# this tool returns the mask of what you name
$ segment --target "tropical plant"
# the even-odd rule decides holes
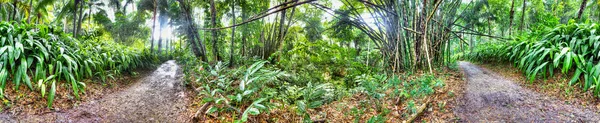
[[[206,80],[210,80],[204,84],[201,94],[204,96],[203,101],[207,104],[213,105],[206,111],[209,113],[234,111],[241,117],[235,122],[247,122],[249,115],[258,115],[262,111],[269,111],[269,102],[264,101],[274,97],[273,88],[264,85],[273,85],[279,75],[283,77],[284,73],[278,70],[269,70],[262,67],[268,62],[265,61],[258,61],[246,68],[235,69],[231,70],[226,68],[227,65],[220,62],[210,68],[209,71],[196,71],[204,74],[197,77],[196,83]],[[240,80],[235,82],[239,76]]]
[[[580,23],[581,24],[573,23],[572,24],[562,25],[542,33],[543,37],[541,40],[532,40],[521,38],[519,43],[518,41],[507,47],[509,51],[508,55],[518,68],[524,71],[529,80],[533,82],[539,73],[543,77],[552,76],[555,70],[559,70],[562,74],[567,74],[570,72],[574,72],[571,78],[570,85],[578,84],[583,87],[584,90],[594,89],[594,94],[598,95],[600,91],[597,86],[600,73],[600,65],[596,65],[598,60],[600,57],[600,42],[600,36],[598,30],[600,30],[600,26],[596,24]]]
[[[56,27],[48,26],[24,24],[12,24],[4,21],[0,25],[0,43],[3,47],[0,48],[0,91],[4,91],[7,85],[8,80],[12,80],[15,90],[18,90],[21,84],[25,84],[28,89],[39,91],[44,98],[48,92],[47,100],[48,102],[48,107],[52,107],[52,103],[56,94],[57,87],[56,83],[63,82],[70,84],[74,96],[79,99],[79,94],[83,92],[86,84],[81,81],[85,78],[99,77],[102,81],[106,81],[106,77],[112,74],[118,75],[122,73],[138,67],[147,67],[159,60],[155,56],[130,47],[125,46],[108,41],[90,40],[77,40],[61,32]]]

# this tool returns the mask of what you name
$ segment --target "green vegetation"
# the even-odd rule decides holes
[[[337,122],[358,122],[413,121],[427,107],[436,107],[444,112],[453,112],[446,105],[446,101],[432,102],[447,94],[454,96],[454,92],[447,92],[446,79],[458,71],[457,60],[469,60],[484,63],[508,62],[513,64],[532,82],[537,79],[551,77],[558,73],[570,76],[570,86],[580,86],[600,97],[600,27],[597,23],[600,19],[600,2],[584,0],[359,0],[0,0],[0,96],[6,103],[9,94],[23,95],[23,88],[35,92],[38,100],[44,100],[50,110],[59,89],[66,90],[78,100],[86,95],[86,86],[93,84],[105,84],[109,79],[135,72],[139,68],[151,68],[162,61],[174,59],[182,66],[186,87],[194,93],[196,109],[195,119],[234,122],[248,122],[267,121],[280,122],[301,120],[305,122],[318,121],[330,117],[328,110],[338,104],[349,104],[341,109],[349,108],[343,115],[350,117]],[[285,118],[279,117],[279,113],[286,114]]]
[[[3,21],[0,25],[0,43],[4,46],[0,48],[1,60],[0,74],[1,92],[11,83],[14,89],[18,91],[20,86],[26,85],[27,89],[38,91],[42,97],[47,97],[48,107],[51,107],[57,90],[57,83],[65,83],[70,84],[73,94],[77,98],[85,89],[86,83],[82,83],[82,79],[95,77],[105,81],[109,77],[119,75],[124,72],[131,72],[132,69],[143,67],[148,67],[153,63],[157,63],[159,58],[154,55],[141,50],[125,46],[110,41],[106,41],[96,38],[77,40],[62,32],[58,28],[49,26],[24,24],[13,24]],[[0,96],[5,96],[0,93]]]
[[[589,1],[585,0],[577,1],[544,1],[512,0],[512,5],[502,5],[508,0],[491,0],[485,1],[473,2],[475,7],[483,8],[479,10],[473,10],[472,14],[483,16],[487,16],[488,21],[474,18],[467,22],[473,23],[472,29],[481,30],[487,30],[486,35],[477,34],[468,36],[470,40],[468,48],[461,48],[463,54],[454,56],[454,57],[467,59],[484,63],[511,63],[517,68],[521,70],[529,82],[532,83],[537,79],[543,78],[544,80],[555,77],[556,74],[562,74],[568,77],[568,83],[572,86],[579,86],[585,91],[591,90],[595,96],[600,96],[600,88],[596,87],[599,83],[597,80],[600,68],[598,64],[599,53],[598,42],[600,38],[597,30],[600,29],[597,22],[599,18],[597,11],[600,5],[597,1]],[[501,14],[497,12],[511,11],[507,14]],[[519,23],[520,22],[516,29],[513,23]],[[517,9],[521,3],[521,10]],[[507,31],[510,35],[504,36]],[[521,16],[520,20],[515,17]],[[502,36],[494,36],[499,34]]]
[[[600,88],[595,87],[600,84],[597,79],[600,74],[600,65],[596,62],[599,57],[600,47],[600,33],[596,32],[600,27],[594,23],[573,23],[565,25],[559,25],[555,28],[521,36],[514,41],[507,43],[494,43],[484,44],[481,50],[477,50],[474,54],[470,56],[473,60],[498,62],[507,61],[512,61],[517,68],[521,69],[532,83],[538,76],[544,77],[553,76],[554,72],[559,72],[563,74],[567,74],[571,76],[569,85],[579,85],[586,91],[592,88],[594,95],[600,96]]]
[[[390,111],[386,109],[387,101],[411,101],[414,107],[406,107],[412,111],[406,114],[417,113],[414,106],[415,100],[424,98],[434,93],[434,90],[443,87],[445,83],[431,75],[426,75],[410,81],[406,81],[408,76],[397,76],[362,74],[348,80],[357,84],[353,85],[347,85],[343,82],[338,83],[334,80],[326,81],[312,81],[305,83],[301,83],[306,80],[294,78],[302,75],[284,71],[276,67],[276,65],[270,65],[265,61],[259,61],[233,69],[226,68],[227,65],[220,62],[215,65],[205,69],[200,65],[186,69],[188,70],[188,80],[199,92],[199,94],[202,98],[203,107],[211,107],[206,109],[207,114],[220,113],[232,114],[232,118],[237,122],[243,122],[248,121],[248,117],[252,115],[270,114],[270,110],[292,108],[295,113],[303,118],[306,123],[316,119],[311,119],[311,115],[308,110],[319,108],[332,102],[341,100],[345,98],[351,98],[352,95],[366,95],[365,100],[361,101],[361,110],[375,110],[383,113],[368,120],[383,120],[382,118],[386,117]],[[312,76],[314,78],[310,80],[324,80],[324,76]],[[361,116],[355,116],[358,120]]]

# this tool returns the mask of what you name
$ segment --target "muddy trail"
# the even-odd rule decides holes
[[[63,110],[36,115],[3,116],[4,122],[183,122],[188,121],[186,115],[184,115],[187,100],[182,82],[182,73],[176,62],[172,60],[164,63],[158,69],[148,76],[141,79],[136,83],[129,87],[121,91],[106,95],[101,99],[84,102],[80,105],[72,109]]]
[[[553,122],[595,122],[600,121],[600,117],[598,113],[591,110],[567,104],[554,98],[543,95],[521,87],[517,84],[509,80],[502,78],[498,74],[482,68],[467,62],[460,62],[459,65],[465,75],[466,79],[465,92],[463,97],[459,97],[458,105],[455,109],[455,114],[464,122]]]

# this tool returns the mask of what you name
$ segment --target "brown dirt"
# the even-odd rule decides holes
[[[565,103],[574,105],[586,108],[591,108],[595,110],[600,110],[600,101],[598,97],[594,96],[592,91],[585,91],[578,85],[569,86],[570,77],[573,73],[565,74],[560,74],[559,75],[560,71],[555,71],[553,76],[537,79],[532,82],[523,74],[523,72],[509,63],[483,63],[477,65],[495,72],[512,81],[515,82],[521,86],[539,93],[563,100]]]
[[[187,122],[189,117],[186,115],[186,105],[188,100],[184,86],[182,84],[182,73],[178,65],[173,61],[168,61],[163,64],[155,71],[150,75],[144,78],[122,91],[106,95],[102,98],[86,102],[67,110],[56,110],[52,112],[48,112],[35,114],[16,114],[18,115],[8,114],[0,115],[0,120],[11,122],[46,122],[50,121],[59,122]]]
[[[425,112],[421,117],[416,119],[415,122],[431,122],[435,123],[450,122],[457,122],[458,118],[454,112],[455,108],[453,108],[458,106],[459,98],[457,97],[462,97],[464,94],[464,87],[466,80],[464,80],[464,76],[459,69],[444,69],[435,75],[437,77],[441,77],[445,84],[444,88],[440,90],[437,90],[435,94],[431,96],[433,100],[429,105]]]
[[[84,92],[80,95],[80,99],[76,99],[73,94],[69,83],[65,82],[58,82],[57,87],[56,97],[53,104],[53,109],[47,108],[46,98],[42,98],[38,90],[35,91],[29,90],[25,85],[21,85],[21,89],[17,92],[10,82],[5,91],[5,99],[3,103],[0,107],[2,114],[24,115],[26,114],[30,115],[51,112],[54,110],[70,109],[79,105],[83,102],[100,99],[103,96],[126,89],[142,78],[150,74],[153,70],[143,68],[136,70],[135,74],[129,73],[116,77],[113,79],[109,79],[105,82],[101,82],[100,78],[82,80],[87,84]]]
[[[458,105],[454,111],[457,116],[461,118],[460,120],[466,122],[487,122],[491,121],[498,122],[513,122],[517,121],[522,122],[594,122],[600,120],[598,113],[589,109],[579,107],[563,103],[557,99],[536,93],[530,90],[523,88],[511,81],[503,78],[495,73],[467,62],[460,62],[459,64],[467,79],[465,89],[465,93],[461,98]]]

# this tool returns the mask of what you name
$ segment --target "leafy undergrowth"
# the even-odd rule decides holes
[[[512,62],[527,78],[532,85],[538,79],[547,79],[556,75],[554,74],[560,74],[568,79],[568,85],[581,87],[585,91],[591,91],[595,96],[600,97],[600,63],[598,63],[600,48],[600,26],[594,23],[569,23],[571,24],[558,25],[552,29],[539,30],[521,35],[517,36],[516,40],[508,42],[489,42],[483,44],[475,50],[476,52],[467,56],[472,60],[484,62]]]
[[[507,63],[477,63],[480,65],[501,75],[506,78],[518,83],[522,86],[535,91],[539,93],[563,100],[567,104],[571,104],[588,108],[592,108],[597,110],[600,109],[600,100],[594,96],[592,91],[585,91],[581,88],[574,86],[569,85],[570,76],[573,72],[569,73],[570,75],[556,74],[545,79],[537,79],[531,84],[527,77],[522,74],[522,71]]]
[[[437,71],[435,75],[429,75],[422,72],[397,74],[391,75],[381,73],[363,74],[351,79],[342,80],[353,80],[357,85],[353,87],[341,86],[333,82],[310,82],[303,85],[290,84],[297,79],[292,79],[295,75],[281,70],[265,61],[258,61],[252,64],[244,65],[238,68],[225,68],[223,64],[219,63],[213,66],[205,68],[200,65],[184,67],[186,79],[196,94],[189,109],[193,112],[193,117],[196,122],[298,122],[316,122],[320,121],[335,122],[401,122],[411,118],[418,113],[421,106],[427,104],[423,115],[418,116],[416,121],[453,121],[455,117],[452,112],[455,96],[461,93],[461,74],[455,70],[442,69]]]
[[[115,42],[105,35],[95,34],[84,36],[80,39],[76,39],[65,33],[57,27],[52,26],[23,24],[12,22],[0,22],[0,52],[0,97],[4,103],[3,108],[10,108],[12,103],[27,102],[34,102],[22,100],[36,100],[36,102],[45,102],[47,107],[51,109],[56,98],[80,100],[82,94],[86,94],[86,86],[90,86],[90,84],[108,84],[107,81],[117,78],[124,74],[133,74],[133,70],[139,68],[148,68],[161,61],[162,57],[147,51],[142,48],[137,48],[123,45]]]

